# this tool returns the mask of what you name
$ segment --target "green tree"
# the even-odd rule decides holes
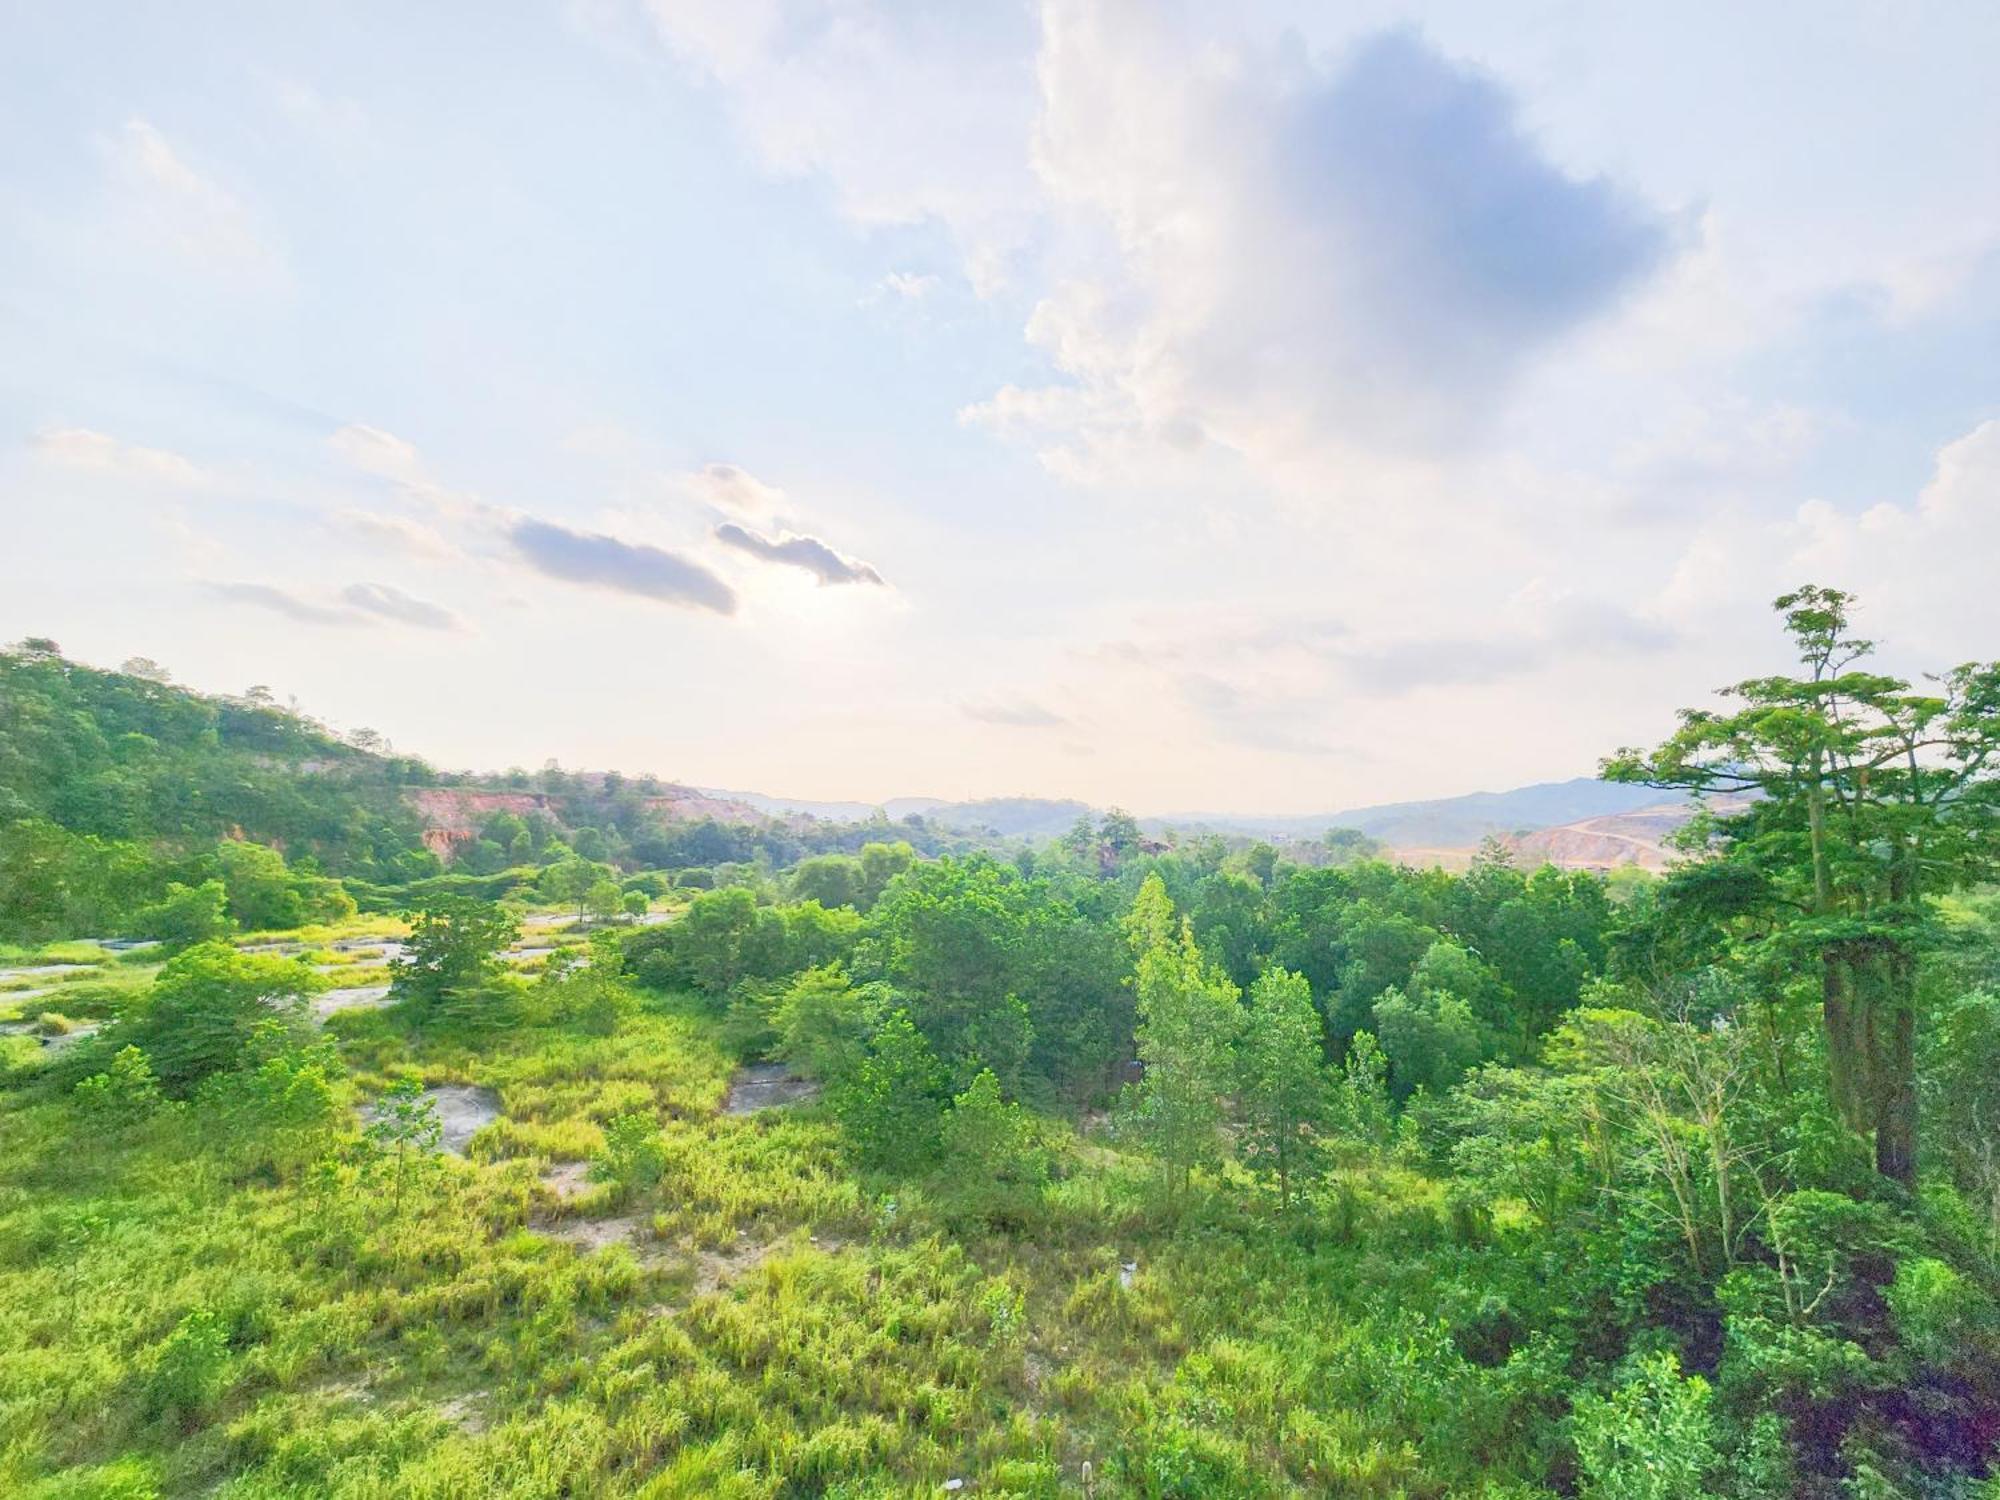
[[[1114,808],[1105,813],[1097,830],[1097,844],[1114,866],[1122,865],[1129,858],[1140,851],[1143,841],[1142,832],[1136,818],[1122,809]]]
[[[608,866],[572,856],[557,859],[544,868],[537,882],[537,890],[541,898],[554,904],[574,907],[578,922],[586,920],[591,911],[593,895],[601,884],[610,883],[616,894],[615,872]]]
[[[1488,1033],[1479,1016],[1497,1007],[1499,987],[1490,970],[1466,948],[1446,938],[1433,941],[1413,969],[1407,988],[1391,987],[1377,998],[1372,1012],[1375,1034],[1390,1065],[1392,1086],[1398,1097],[1406,1097],[1420,1087],[1437,1094],[1450,1087],[1489,1052]]]
[[[333,1043],[323,1039],[305,1045],[279,1044],[256,1066],[210,1077],[197,1095],[202,1115],[238,1153],[273,1168],[282,1176],[321,1156],[344,1119],[342,1078],[344,1071]]]
[[[901,1170],[928,1161],[938,1149],[942,1094],[946,1076],[934,1053],[906,1012],[896,1011],[884,1020],[870,1039],[867,1054],[849,1080],[830,1091],[829,1099],[840,1122],[865,1164]]]
[[[1194,1168],[1219,1160],[1225,1095],[1232,1081],[1232,1044],[1242,1021],[1237,989],[1206,962],[1185,919],[1176,924],[1172,903],[1158,874],[1151,874],[1142,885],[1125,926],[1136,960],[1136,1043],[1143,1076],[1128,1090],[1122,1113],[1129,1128],[1160,1161],[1170,1205],[1183,1201]]]
[[[221,881],[211,880],[192,887],[171,881],[160,900],[140,910],[132,919],[130,929],[136,936],[157,939],[169,948],[182,948],[225,936],[229,929],[225,888]]]
[[[145,1055],[163,1093],[185,1099],[204,1078],[243,1066],[271,1046],[309,1040],[313,1033],[305,999],[325,985],[307,966],[295,960],[239,953],[224,943],[203,943],[179,953],[164,966],[131,1014],[107,1030],[101,1041],[108,1048],[136,1047]]]
[[[439,896],[413,914],[404,957],[392,964],[392,987],[399,1000],[410,1005],[421,1016],[431,1017],[465,1011],[500,972],[498,954],[519,936],[519,923],[498,905],[466,896]]]
[[[392,1213],[400,1220],[407,1188],[418,1172],[428,1169],[442,1137],[442,1125],[434,1103],[416,1080],[405,1078],[394,1083],[373,1105],[364,1137],[375,1165],[386,1168],[392,1181]]]
[[[860,860],[844,855],[821,855],[802,861],[793,871],[790,884],[795,899],[815,901],[827,908],[861,905],[864,886],[864,871]]]
[[[1352,1038],[1330,1101],[1330,1128],[1339,1135],[1367,1146],[1380,1147],[1388,1145],[1393,1127],[1393,1113],[1387,1083],[1388,1064],[1373,1034],[1362,1030]]]
[[[944,1170],[958,1196],[994,1209],[1043,1181],[1047,1174],[1047,1158],[1035,1147],[1033,1121],[1018,1102],[1005,1100],[998,1078],[989,1070],[981,1070],[969,1086],[955,1097],[941,1124]]]
[[[1259,841],[1246,850],[1244,856],[1244,867],[1247,873],[1261,888],[1268,889],[1275,881],[1279,857],[1275,847],[1266,842]]]
[[[1707,794],[1751,795],[1696,822],[1695,835],[1711,840],[1716,868],[1684,888],[1690,902],[1729,926],[1740,941],[1811,963],[1818,975],[1829,1093],[1849,1127],[1872,1139],[1878,1171],[1903,1183],[1914,1181],[1917,1151],[1916,1038],[1920,966],[1937,933],[1933,896],[2000,876],[2000,664],[1966,664],[1934,678],[1935,691],[1915,692],[1906,680],[1862,669],[1874,645],[1849,635],[1850,594],[1809,585],[1776,600],[1802,664],[1802,675],[1749,678],[1727,691],[1743,705],[1732,713],[1684,709],[1677,732],[1652,753],[1624,749],[1603,764],[1606,778]]]
[[[914,868],[871,913],[866,972],[880,975],[903,996],[910,1016],[960,1088],[983,1067],[991,1067],[1007,1088],[1020,1088],[1033,1042],[1032,1020],[1020,995],[1028,928],[1028,899],[1022,883],[1012,871],[984,857],[966,860],[946,859]]]
[[[593,882],[585,892],[583,904],[589,916],[601,922],[609,922],[621,912],[622,894],[615,880],[604,878]]]
[[[877,842],[864,843],[860,851],[861,879],[858,905],[864,911],[872,908],[886,890],[891,880],[910,868],[915,860],[915,852],[907,841]]]
[[[1326,1126],[1330,1109],[1330,1082],[1323,1058],[1321,1020],[1304,977],[1275,966],[1259,976],[1251,990],[1239,1050],[1240,1097],[1245,1121],[1244,1146],[1247,1165],[1277,1186],[1281,1210],[1290,1206],[1294,1187],[1309,1179],[1321,1161],[1316,1134]]]
[[[231,916],[247,930],[285,930],[316,922],[336,921],[355,913],[355,904],[336,881],[290,869],[278,850],[257,843],[230,841],[219,846],[217,856]]]
[[[868,1054],[868,1040],[876,1021],[881,1002],[880,989],[856,988],[837,965],[810,968],[796,975],[773,1006],[772,1023],[778,1038],[777,1051],[792,1067],[807,1075],[829,1083],[841,1082],[855,1075]]]
[[[1407,1097],[1420,1087],[1437,1094],[1450,1087],[1480,1060],[1483,1049],[1481,1030],[1467,1001],[1446,989],[1414,989],[1409,993],[1393,987],[1383,993],[1373,1006],[1373,1022],[1382,1053],[1390,1065],[1392,1088],[1397,1097]]]
[[[726,994],[756,967],[762,921],[754,893],[737,886],[695,896],[680,921],[635,935],[627,949],[628,961],[642,982],[662,988],[686,987],[716,998]]]

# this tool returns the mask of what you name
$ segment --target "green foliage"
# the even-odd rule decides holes
[[[868,1053],[869,1039],[881,1013],[886,996],[880,989],[856,988],[839,967],[830,965],[803,970],[778,997],[772,1012],[778,1054],[803,1074],[826,1081],[840,1081],[854,1076]]]
[[[1674,1355],[1664,1352],[1640,1359],[1637,1376],[1605,1396],[1587,1392],[1576,1399],[1573,1417],[1576,1447],[1583,1476],[1582,1493],[1591,1500],[1704,1500],[1713,1493],[1708,1479],[1718,1466],[1709,1384],[1699,1376],[1682,1377]]]
[[[1329,1124],[1332,1105],[1330,1082],[1323,1062],[1320,1018],[1304,977],[1274,966],[1258,977],[1251,990],[1239,1051],[1240,1097],[1245,1122],[1243,1148],[1246,1164],[1277,1187],[1281,1209],[1289,1207],[1295,1188],[1308,1188],[1324,1164],[1318,1136]]]
[[[404,1078],[394,1083],[374,1102],[363,1138],[370,1153],[368,1164],[370,1169],[387,1174],[393,1186],[390,1210],[399,1219],[413,1181],[424,1173],[442,1138],[442,1125],[435,1105],[415,1079]]]
[[[861,919],[850,910],[829,910],[811,901],[783,908],[760,907],[754,893],[739,886],[697,895],[679,921],[636,933],[626,944],[626,963],[642,984],[663,989],[688,989],[720,1000],[744,982],[779,979],[802,968],[837,961],[853,946]]]
[[[169,881],[162,899],[137,911],[130,924],[132,933],[140,937],[156,939],[170,947],[180,948],[226,936],[230,928],[225,885],[221,880],[209,880],[194,886]]]
[[[170,959],[130,1013],[99,1037],[99,1050],[114,1053],[130,1046],[143,1053],[162,1092],[171,1098],[186,1099],[205,1078],[250,1064],[287,1038],[303,1038],[311,1033],[304,1000],[324,984],[306,965],[292,960],[237,952],[224,944],[212,942],[195,946]]]
[[[1730,811],[1696,823],[1693,835],[1712,844],[1714,857],[1700,877],[1669,887],[1669,911],[1683,923],[1732,937],[1747,954],[1818,974],[1827,1088],[1839,1116],[1874,1144],[1878,1170],[1906,1185],[1914,1181],[1917,1151],[1916,1019],[1923,955],[1936,940],[1935,910],[1925,898],[2000,878],[2000,664],[1968,663],[1930,678],[1934,691],[1913,691],[1908,681],[1861,669],[1875,645],[1849,636],[1849,594],[1809,585],[1775,601],[1800,658],[1802,676],[1753,678],[1728,690],[1743,706],[1732,714],[1688,709],[1676,734],[1651,754],[1627,749],[1605,761],[1606,778],[1712,793],[1755,793]]]
[[[204,1119],[240,1156],[264,1163],[280,1175],[293,1173],[328,1150],[343,1119],[345,1070],[332,1043],[323,1040],[308,1045],[281,1046],[255,1066],[210,1077],[201,1087],[196,1101]]]
[[[912,867],[916,853],[906,840],[892,842],[873,841],[863,844],[858,855],[861,867],[858,905],[865,911],[873,907],[885,892],[892,880]]]
[[[621,913],[623,896],[616,881],[607,876],[594,881],[583,894],[583,906],[589,916],[601,922],[608,922]]]
[[[547,960],[533,992],[518,1009],[522,1018],[539,1024],[573,1026],[594,1035],[611,1036],[638,1011],[640,1002],[621,973],[622,953],[615,934],[600,932],[592,936],[588,953],[567,947],[557,949]]]
[[[943,1173],[952,1193],[995,1214],[1020,1209],[1028,1195],[1022,1190],[1036,1188],[1048,1175],[1047,1157],[1035,1144],[1033,1122],[1019,1103],[1005,1100],[996,1076],[989,1070],[984,1070],[954,1099],[943,1119],[941,1133]]]
[[[906,1171],[928,1161],[937,1152],[946,1074],[931,1049],[906,1012],[898,1010],[886,1016],[870,1037],[867,1052],[851,1076],[839,1082],[829,1093],[830,1102],[860,1160],[875,1168]]]
[[[66,1046],[10,1036],[0,1088],[0,1492],[14,1495],[922,1495],[959,1476],[973,1493],[1729,1496],[1977,1495],[2000,1460],[2000,1220],[1991,1146],[2000,1045],[2000,898],[1976,889],[1868,911],[1840,942],[1916,942],[1912,1049],[1925,1167],[1915,1191],[1877,1171],[1827,1081],[1823,927],[1778,907],[1812,901],[1812,821],[1770,807],[1688,867],[1611,902],[1594,875],[1517,869],[1492,847],[1463,876],[1209,838],[1151,840],[1121,814],[1010,858],[919,858],[873,824],[781,845],[775,832],[690,824],[664,843],[736,881],[659,926],[608,928],[516,975],[499,958],[512,927],[477,903],[420,917],[411,947],[448,1001],[305,1020],[310,965],[202,943],[110,961],[94,946],[7,950],[9,965],[89,961],[95,970],[22,1008],[62,1012]],[[85,823],[117,802],[102,781],[77,805],[31,787],[35,817],[0,816],[0,900],[49,927],[186,900],[203,917],[231,899],[213,833],[183,844]],[[442,898],[605,872],[656,837],[620,780],[544,773],[541,809],[489,818],[482,841],[542,869],[427,877]],[[746,1115],[721,1107],[743,1047],[824,1081],[824,1099]],[[232,853],[244,899],[285,901],[344,833]],[[1876,804],[1875,847],[1823,841],[1838,908],[1912,827]],[[451,1156],[427,1084],[491,1089],[501,1114]],[[1924,836],[1962,873],[1983,813],[1977,792]],[[1807,694],[1744,727],[1755,743],[1826,733]],[[838,855],[797,883],[782,875],[806,851]],[[1838,672],[1822,697],[1877,691]],[[108,741],[130,766],[154,752]]]
[[[859,859],[843,855],[821,855],[801,861],[791,874],[791,892],[796,899],[813,901],[827,908],[862,905],[863,867]]]
[[[666,1169],[667,1157],[656,1119],[650,1113],[628,1112],[615,1117],[605,1128],[603,1149],[591,1160],[590,1175],[592,1180],[613,1185],[622,1197],[644,1192],[658,1184]]]
[[[1484,1048],[1479,1024],[1467,1000],[1449,990],[1414,987],[1409,995],[1392,986],[1373,1005],[1374,1031],[1389,1067],[1392,1090],[1398,1098],[1406,1098],[1418,1088],[1440,1093],[1459,1081],[1480,1058]]]
[[[250,930],[277,930],[336,921],[355,914],[355,904],[337,882],[288,868],[283,856],[275,849],[249,842],[224,842],[216,851],[229,914],[239,925]]]
[[[401,798],[404,785],[430,779],[429,768],[351,747],[256,689],[239,698],[206,697],[169,684],[162,673],[106,672],[65,660],[57,652],[0,651],[0,936],[34,938],[64,933],[124,931],[134,913],[161,899],[170,880],[196,888],[214,871],[192,872],[183,861],[244,838],[315,858],[323,869],[377,879],[402,875],[405,858],[422,853],[418,820]],[[338,910],[340,900],[312,877],[297,894],[309,909]]]
[[[519,923],[497,905],[465,897],[439,898],[413,915],[404,957],[393,964],[395,994],[420,1017],[475,1025],[484,1019],[482,1000],[486,998],[499,971],[497,954],[519,936]]]
[[[1122,1110],[1126,1127],[1159,1160],[1171,1202],[1184,1196],[1193,1170],[1220,1159],[1225,1092],[1231,1081],[1233,1042],[1243,1022],[1235,986],[1209,966],[1194,940],[1191,925],[1182,920],[1177,934],[1171,903],[1158,876],[1147,877],[1125,925],[1136,958],[1137,1050],[1144,1073],[1128,1091]]]
[[[1387,1145],[1393,1125],[1391,1098],[1387,1085],[1388,1062],[1371,1032],[1362,1031],[1351,1039],[1346,1057],[1328,1102],[1328,1124],[1330,1132],[1365,1146],[1380,1147]]]
[[[185,1315],[157,1351],[147,1382],[147,1404],[152,1413],[187,1422],[213,1407],[228,1382],[230,1364],[227,1331],[213,1311],[201,1307]]]
[[[83,1114],[110,1128],[119,1128],[147,1118],[160,1104],[162,1095],[148,1059],[140,1047],[128,1045],[114,1055],[107,1070],[81,1080],[75,1087],[76,1104]]]

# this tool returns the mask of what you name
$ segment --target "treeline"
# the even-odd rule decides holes
[[[335,878],[364,909],[390,912],[446,895],[544,895],[551,867],[566,870],[554,884],[574,886],[577,861],[601,869],[627,895],[640,871],[663,871],[692,889],[766,878],[816,854],[857,851],[870,842],[899,841],[929,857],[969,847],[972,841],[915,819],[848,824],[764,819],[743,823],[668,819],[648,802],[666,789],[652,779],[578,775],[555,768],[483,778],[439,771],[415,757],[396,755],[370,730],[342,738],[259,687],[235,697],[208,696],[175,685],[157,664],[137,658],[110,672],[67,660],[51,640],[31,639],[0,653],[0,940],[35,942],[81,934],[160,938],[187,926],[192,892],[221,877],[229,845],[245,841],[279,851],[302,882]],[[425,843],[425,825],[405,794],[436,786],[538,790],[550,811],[495,812],[447,866]]]
[[[632,936],[625,961],[643,983],[707,996],[746,1055],[777,1057],[819,1081],[861,1167],[915,1183],[991,1222],[1032,1227],[1062,1144],[1037,1121],[1106,1105],[1114,1137],[1155,1165],[1160,1210],[1190,1233],[1262,1204],[1290,1234],[1340,1240],[1370,1220],[1359,1195],[1403,1174],[1442,1197],[1438,1294],[1460,1309],[1451,1333],[1463,1358],[1521,1381],[1523,1421],[1548,1471],[1594,1496],[1982,1494],[2000,1427],[2000,904],[1990,890],[2000,867],[2000,667],[1959,667],[1924,691],[1865,669],[1839,593],[1811,588],[1778,601],[1805,671],[1741,684],[1737,712],[1692,711],[1659,751],[1614,756],[1609,773],[1666,787],[1755,793],[1690,825],[1690,863],[1614,906],[1599,878],[1545,869],[1526,876],[1489,849],[1464,877],[1361,862],[1337,870],[1086,840],[1008,865],[985,856],[917,863],[881,884],[856,864],[802,866],[789,904],[730,889],[697,898],[680,924]]]

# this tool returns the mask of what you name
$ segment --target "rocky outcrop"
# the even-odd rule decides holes
[[[461,847],[476,840],[487,823],[499,813],[540,814],[566,830],[569,825],[559,807],[567,798],[537,791],[454,787],[428,787],[408,789],[404,798],[424,822],[423,843],[447,864]],[[764,822],[767,815],[745,803],[709,796],[688,787],[673,785],[640,797],[647,812],[662,821],[696,821],[707,819],[730,823]]]

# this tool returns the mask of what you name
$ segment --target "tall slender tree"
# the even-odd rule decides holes
[[[1281,1210],[1290,1206],[1294,1187],[1310,1176],[1321,1159],[1316,1133],[1325,1127],[1330,1111],[1331,1081],[1323,1059],[1322,1022],[1306,978],[1275,965],[1258,977],[1252,988],[1239,1051],[1240,1097],[1245,1119],[1245,1152],[1249,1165],[1277,1185]]]
[[[1810,963],[1818,972],[1831,1100],[1849,1126],[1872,1139],[1877,1170],[1905,1184],[1914,1179],[1917,1144],[1915,1057],[1919,965],[1934,936],[1933,896],[2000,876],[2000,664],[1966,664],[1926,679],[1929,691],[1862,667],[1874,644],[1849,635],[1849,593],[1808,585],[1775,601],[1803,665],[1800,675],[1752,678],[1724,691],[1742,705],[1733,712],[1684,709],[1678,730],[1655,751],[1622,750],[1602,765],[1606,779],[1733,797],[1694,826],[1709,839],[1710,871],[1682,884],[1688,900],[1790,964]]]
[[[1127,1093],[1126,1121],[1160,1161],[1170,1204],[1182,1202],[1194,1169],[1219,1158],[1226,1096],[1232,1082],[1232,1045],[1243,1020],[1236,987],[1204,958],[1185,918],[1176,923],[1172,904],[1159,874],[1148,875],[1126,923],[1135,955],[1136,1043],[1143,1074]]]

